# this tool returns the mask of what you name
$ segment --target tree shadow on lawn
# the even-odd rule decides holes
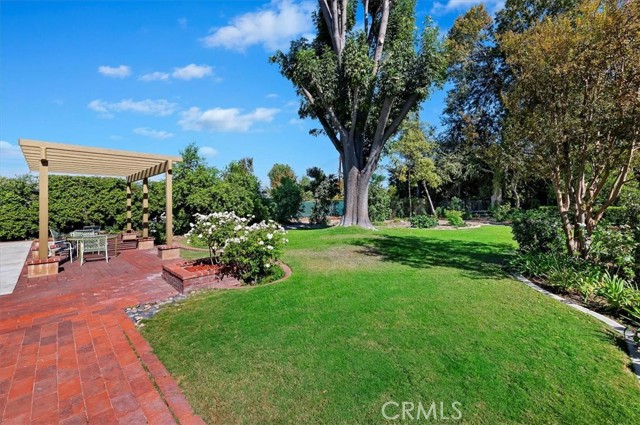
[[[502,267],[505,263],[513,249],[510,244],[502,243],[485,243],[472,241],[429,239],[428,237],[381,235],[377,237],[358,240],[353,244],[362,248],[359,252],[366,255],[378,256],[383,261],[393,262],[416,268],[447,267],[459,269],[468,272],[474,277],[493,278],[505,278],[505,273]]]

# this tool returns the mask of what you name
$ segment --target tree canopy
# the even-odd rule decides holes
[[[316,33],[314,40],[301,39],[292,43],[288,53],[278,52],[270,59],[279,65],[281,73],[292,82],[301,99],[300,116],[316,119],[322,127],[314,133],[326,135],[340,154],[343,165],[345,185],[345,213],[342,224],[371,227],[368,215],[368,187],[370,179],[377,166],[385,144],[393,136],[408,113],[415,110],[421,101],[428,97],[430,91],[445,79],[445,57],[443,44],[439,39],[438,29],[428,20],[424,25],[420,37],[416,33],[415,0],[364,0],[360,8],[355,1],[341,0],[320,0],[318,10],[315,15]],[[357,26],[359,12],[362,26]]]

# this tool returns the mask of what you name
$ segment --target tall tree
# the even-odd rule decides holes
[[[608,207],[616,200],[624,183],[633,178],[631,167],[640,147],[640,1],[590,0],[583,3],[574,11],[543,22],[522,33],[508,32],[500,39],[514,74],[514,83],[506,97],[509,116],[507,137],[530,155],[530,163],[551,180],[555,191],[569,252],[588,256],[592,233]]]
[[[268,173],[268,175],[270,182],[270,186],[271,190],[277,188],[285,177],[293,181],[297,180],[296,179],[296,175],[290,165],[275,163],[271,169]]]
[[[512,82],[512,74],[501,46],[500,35],[508,31],[522,32],[543,19],[574,8],[579,0],[507,0],[503,9],[498,12],[494,21],[482,5],[471,8],[467,13],[456,20],[451,30],[447,41],[450,54],[449,59],[448,79],[452,87],[448,93],[443,118],[445,129],[443,136],[444,146],[448,153],[464,158],[466,181],[489,179],[492,205],[502,203],[504,186],[510,186],[517,204],[519,204],[518,184],[528,176],[526,167],[520,160],[520,154],[509,145],[503,143],[503,132],[505,113],[502,94]]]
[[[315,15],[316,35],[313,41],[302,39],[292,43],[288,53],[278,52],[270,59],[279,65],[281,73],[292,82],[301,98],[300,116],[317,119],[323,128],[315,134],[325,133],[341,156],[344,172],[345,194],[345,212],[341,224],[372,227],[368,213],[368,188],[371,177],[377,166],[386,143],[393,136],[408,113],[415,110],[429,94],[431,89],[443,81],[445,69],[444,45],[438,39],[438,29],[429,21],[425,24],[419,41],[416,34],[415,0],[364,0],[359,8],[355,1],[341,0],[319,0],[319,8]],[[357,13],[362,13],[362,27],[356,26]]]
[[[435,211],[428,187],[434,188],[439,186],[442,180],[437,171],[434,155],[436,148],[436,144],[434,140],[434,129],[421,124],[416,114],[411,119],[407,119],[403,125],[398,139],[389,144],[388,151],[391,165],[389,169],[398,181],[407,183],[409,194],[409,215],[412,215],[411,196],[411,186],[421,184],[429,202],[431,213],[435,215]]]

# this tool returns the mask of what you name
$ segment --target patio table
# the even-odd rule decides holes
[[[67,241],[76,243],[78,248],[78,255],[80,260],[80,264],[83,265],[84,249],[84,242],[89,239],[94,239],[98,237],[107,238],[107,246],[106,248],[108,252],[108,245],[109,239],[115,239],[115,255],[117,255],[117,235],[102,235],[88,234],[86,235],[79,235],[69,236],[65,238]]]

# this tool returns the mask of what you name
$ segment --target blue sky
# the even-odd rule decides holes
[[[83,1],[60,2],[4,1],[0,2],[0,175],[11,176],[29,171],[16,143],[23,138],[175,155],[190,142],[196,142],[209,163],[221,168],[232,160],[247,156],[253,157],[257,176],[264,181],[271,166],[277,162],[290,164],[300,176],[310,166],[319,166],[329,172],[336,172],[338,156],[328,139],[309,136],[308,131],[316,126],[313,122],[299,120],[297,114],[298,101],[291,85],[267,59],[277,48],[286,49],[288,41],[311,32],[310,13],[316,2],[291,0],[253,1],[165,1],[105,2]],[[446,0],[435,2],[419,0],[417,9],[419,20],[430,14],[445,32],[455,18],[480,0]],[[423,105],[422,119],[437,125],[445,93],[439,92]],[[500,6],[500,1],[486,1],[490,10]]]

